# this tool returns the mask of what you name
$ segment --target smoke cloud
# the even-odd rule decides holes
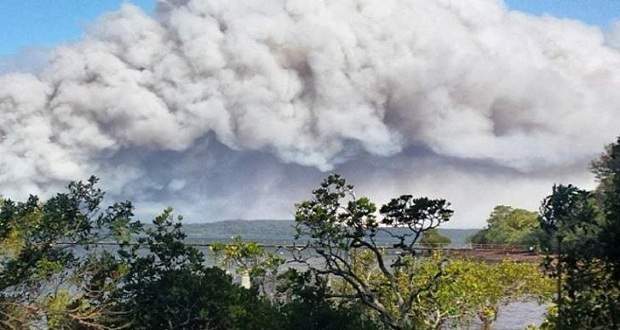
[[[454,227],[480,226],[493,205],[504,202],[532,209],[549,190],[552,183],[565,180],[592,186],[586,164],[620,133],[620,58],[618,25],[607,33],[577,21],[535,16],[508,10],[501,1],[349,0],[338,1],[274,0],[256,2],[236,0],[161,0],[153,17],[128,4],[93,23],[81,41],[54,49],[45,68],[36,73],[11,73],[0,76],[0,190],[3,195],[20,198],[31,192],[44,195],[71,180],[98,174],[114,197],[137,199],[139,209],[146,214],[171,203],[195,221],[229,218],[290,218],[294,201],[305,197],[327,171],[343,172],[366,194],[382,200],[399,193],[422,193],[451,199],[457,212]]]
[[[613,23],[610,28],[607,35],[607,41],[610,46],[616,48],[616,49],[620,49],[620,20],[618,20]]]

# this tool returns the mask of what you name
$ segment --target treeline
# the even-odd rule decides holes
[[[538,265],[512,263],[490,264],[464,260],[447,260],[438,255],[416,261],[412,244],[426,231],[426,242],[445,241],[436,237],[433,229],[448,219],[452,212],[445,201],[402,196],[382,208],[383,220],[376,219],[374,205],[367,198],[342,200],[353,188],[336,175],[329,177],[315,193],[316,199],[303,202],[297,207],[297,228],[299,248],[292,258],[301,267],[289,268],[281,257],[267,252],[258,244],[241,240],[212,246],[214,261],[221,267],[206,267],[205,255],[185,242],[180,218],[167,209],[147,228],[133,218],[133,208],[130,202],[117,203],[105,208],[101,205],[104,194],[97,186],[97,179],[71,183],[66,191],[43,202],[34,196],[24,202],[2,201],[0,207],[0,329],[368,329],[436,329],[447,324],[470,322],[476,318],[487,324],[495,320],[499,306],[508,302],[530,297],[544,301],[550,299],[552,283],[537,271]],[[391,261],[372,240],[381,229],[379,222],[397,227],[411,226],[412,230],[395,241],[403,253]],[[252,279],[249,290],[235,283],[224,269],[231,269]],[[311,262],[318,257],[322,262]],[[98,242],[116,243],[103,245]]]
[[[542,204],[535,223],[520,220],[533,216],[508,208],[495,209],[493,217],[531,228],[544,238],[549,257],[543,265],[508,262],[491,264],[470,260],[448,259],[438,254],[421,259],[416,253],[415,243],[446,244],[434,229],[451,219],[453,212],[446,200],[402,195],[379,207],[366,198],[356,196],[353,186],[337,175],[328,176],[313,193],[313,198],[297,204],[295,224],[296,248],[287,260],[269,253],[257,244],[241,240],[213,246],[214,257],[219,267],[207,267],[204,253],[186,244],[180,218],[167,209],[147,228],[134,218],[132,203],[122,202],[106,207],[102,205],[104,193],[97,186],[97,179],[71,183],[66,191],[44,201],[33,196],[24,202],[0,201],[0,327],[8,329],[413,329],[439,329],[478,320],[488,328],[496,318],[500,306],[515,300],[530,299],[554,302],[542,328],[579,329],[618,329],[620,268],[618,264],[620,221],[620,142],[609,146],[594,168],[601,185],[592,193],[572,186],[556,186]],[[498,234],[519,242],[526,237],[491,223],[485,235]],[[391,236],[396,254],[386,255],[375,239],[380,232]],[[251,277],[249,290],[235,283],[225,269]],[[111,246],[96,244],[103,241],[117,243]]]

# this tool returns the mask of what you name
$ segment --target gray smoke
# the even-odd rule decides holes
[[[454,200],[459,226],[481,225],[494,203],[507,203],[533,208],[555,181],[571,181],[592,186],[586,164],[620,133],[620,70],[619,25],[607,32],[572,20],[533,16],[507,9],[502,2],[491,0],[454,1],[446,0],[375,1],[371,0],[315,1],[161,0],[154,18],[129,4],[98,19],[79,42],[55,49],[47,66],[39,74],[15,73],[0,75],[0,192],[19,199],[29,193],[46,194],[71,180],[97,173],[114,196],[134,199],[145,214],[171,203],[196,221],[221,218],[289,217],[295,200],[306,197],[327,170],[343,172],[367,194],[380,200],[405,191],[440,196]]]

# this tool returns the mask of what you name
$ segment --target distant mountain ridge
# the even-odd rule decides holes
[[[198,242],[205,243],[230,241],[233,236],[241,236],[244,240],[253,241],[264,244],[275,245],[280,245],[291,244],[294,238],[294,221],[290,220],[226,220],[217,222],[203,223],[187,223],[182,226],[189,242]],[[450,238],[452,242],[452,246],[461,246],[465,245],[468,238],[478,232],[481,229],[443,229],[439,229],[440,234],[444,235]],[[384,241],[386,244],[390,242],[389,238],[380,236],[377,240]]]

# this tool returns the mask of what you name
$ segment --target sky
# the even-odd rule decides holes
[[[102,13],[117,9],[123,3],[128,2],[139,6],[148,12],[153,12],[155,5],[155,0],[99,0],[95,1],[83,0],[1,0],[0,5],[0,39],[0,56],[4,56],[17,53],[20,49],[38,47],[52,47],[59,44],[78,39],[83,33],[84,28]],[[620,1],[616,0],[507,0],[506,4],[512,9],[540,15],[548,14],[553,16],[574,19],[605,28],[620,17]]]
[[[2,0],[0,4],[0,195],[21,200],[34,193],[45,197],[62,189],[69,181],[97,174],[110,200],[133,200],[140,217],[148,218],[170,205],[192,222],[232,219],[292,219],[295,203],[310,197],[310,193],[329,172],[342,173],[363,194],[380,203],[404,193],[448,199],[456,212],[448,228],[481,228],[493,207],[501,203],[535,211],[554,183],[571,183],[591,190],[596,184],[588,166],[620,132],[620,93],[620,1],[584,0],[529,1],[473,0],[381,0],[308,1],[304,0],[173,0],[124,2],[108,0]]]
[[[0,28],[2,32],[0,36],[0,54],[6,55],[15,53],[21,48],[44,47],[52,47],[58,44],[78,39],[83,33],[84,28],[101,14],[118,8],[124,1],[112,0],[99,0],[95,1],[87,0],[2,0],[0,4]],[[136,0],[130,2],[150,11],[154,10],[154,0]]]

